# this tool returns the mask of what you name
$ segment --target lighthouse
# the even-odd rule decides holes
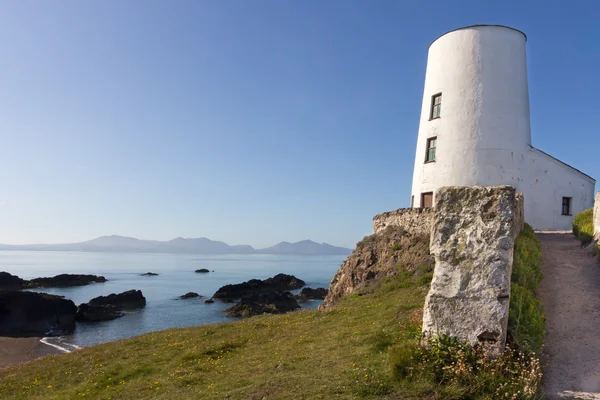
[[[497,25],[475,25],[454,30],[444,34],[432,42],[429,48],[412,184],[411,207],[432,207],[437,188],[444,186],[476,186],[511,185],[524,194],[526,221],[538,230],[557,230],[570,229],[573,217],[578,212],[593,206],[595,180],[571,166],[533,147],[531,137],[526,48],[527,36],[515,28]]]

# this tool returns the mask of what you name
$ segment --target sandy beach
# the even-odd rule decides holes
[[[0,337],[0,369],[12,365],[29,361],[48,355],[59,354],[64,354],[59,350],[40,342],[40,337],[15,338],[11,337]]]

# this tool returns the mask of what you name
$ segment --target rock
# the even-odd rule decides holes
[[[358,243],[355,249],[338,270],[331,281],[328,293],[319,309],[324,310],[330,309],[343,298],[353,293],[368,290],[372,284],[376,284],[384,278],[393,276],[399,273],[412,272],[423,266],[434,266],[434,260],[429,251],[430,234],[422,234],[422,230],[418,229],[415,233],[396,226],[389,226],[375,234],[366,237]],[[423,218],[430,218],[430,214],[424,213]]]
[[[308,287],[304,287],[300,293],[294,296],[298,302],[305,302],[311,300],[323,300],[327,294],[328,290],[324,288],[320,288],[314,289]]]
[[[157,276],[160,274],[151,272],[147,272],[140,275],[141,276]]]
[[[85,303],[80,305],[77,309],[76,316],[76,321],[81,322],[93,322],[109,320],[115,319],[121,317],[123,314],[120,309],[113,305],[92,305]]]
[[[111,305],[115,306],[120,310],[141,308],[146,306],[146,300],[145,298],[140,290],[130,290],[119,294],[111,294],[107,296],[100,296],[93,299],[89,301],[88,305]]]
[[[222,286],[212,297],[224,300],[231,300],[241,298],[252,294],[267,293],[271,293],[279,291],[291,290],[298,289],[304,286],[305,282],[291,275],[279,274],[275,276],[264,280],[253,279],[239,284],[233,284]]]
[[[63,274],[52,277],[44,278],[36,278],[28,281],[26,286],[29,288],[45,288],[62,287],[81,286],[96,282],[107,282],[106,278],[102,276],[79,274]]]
[[[193,292],[189,292],[179,297],[179,299],[185,299],[202,297],[204,296],[201,296],[197,293]]]
[[[517,201],[515,189],[509,186],[492,187],[442,187],[435,193],[435,213],[432,226],[431,251],[436,263],[434,275],[425,303],[423,319],[423,342],[427,345],[427,339],[433,335],[447,335],[468,343],[473,346],[484,345],[493,356],[503,352],[506,340],[514,240],[519,231],[522,202]]]
[[[211,272],[209,270],[205,268],[203,268],[195,270],[196,273],[207,273]]]
[[[26,285],[26,281],[18,277],[7,272],[0,272],[0,291],[14,291],[22,289]]]
[[[299,309],[300,307],[293,295],[289,292],[277,292],[273,293],[266,293],[254,294],[244,297],[235,305],[225,310],[229,316],[242,317],[247,317],[266,313],[271,314],[278,314]]]
[[[61,296],[25,291],[6,291],[0,293],[0,334],[7,335],[15,334],[24,335],[37,335],[42,336],[47,335],[53,331],[73,331],[75,324],[76,305],[71,301]]]
[[[210,304],[214,303],[216,301],[212,298],[205,300],[205,303]]]

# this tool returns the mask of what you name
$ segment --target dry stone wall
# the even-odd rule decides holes
[[[594,232],[594,239],[599,242],[600,242],[600,193],[599,191],[596,195],[593,214]]]
[[[473,346],[485,344],[492,354],[500,354],[505,348],[509,308],[510,285],[513,257],[514,240],[523,226],[523,197],[517,195],[514,188],[509,186],[493,187],[443,187],[436,192],[431,234],[430,251],[435,259],[434,275],[424,308],[423,327],[423,339],[425,343],[433,335],[447,335],[469,343]]]
[[[431,228],[431,222],[433,214],[433,209],[428,208],[424,209],[416,208],[403,208],[397,210],[376,215],[373,219],[373,229],[375,234],[382,232],[388,227],[400,228],[416,235],[429,235]]]

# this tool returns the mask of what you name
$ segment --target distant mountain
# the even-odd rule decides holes
[[[257,252],[265,254],[287,254],[310,255],[346,255],[351,253],[351,250],[346,248],[333,246],[326,243],[319,244],[310,240],[306,240],[294,243],[281,242],[269,248],[257,250]]]
[[[56,251],[106,252],[170,253],[213,254],[262,254],[293,255],[347,255],[351,253],[351,249],[333,246],[325,243],[321,244],[308,240],[293,243],[283,242],[271,247],[263,249],[256,249],[248,245],[239,245],[231,246],[223,242],[215,241],[205,238],[177,238],[167,241],[142,240],[134,238],[115,235],[98,237],[92,240],[78,243],[66,244],[9,245],[0,244],[0,250]]]

